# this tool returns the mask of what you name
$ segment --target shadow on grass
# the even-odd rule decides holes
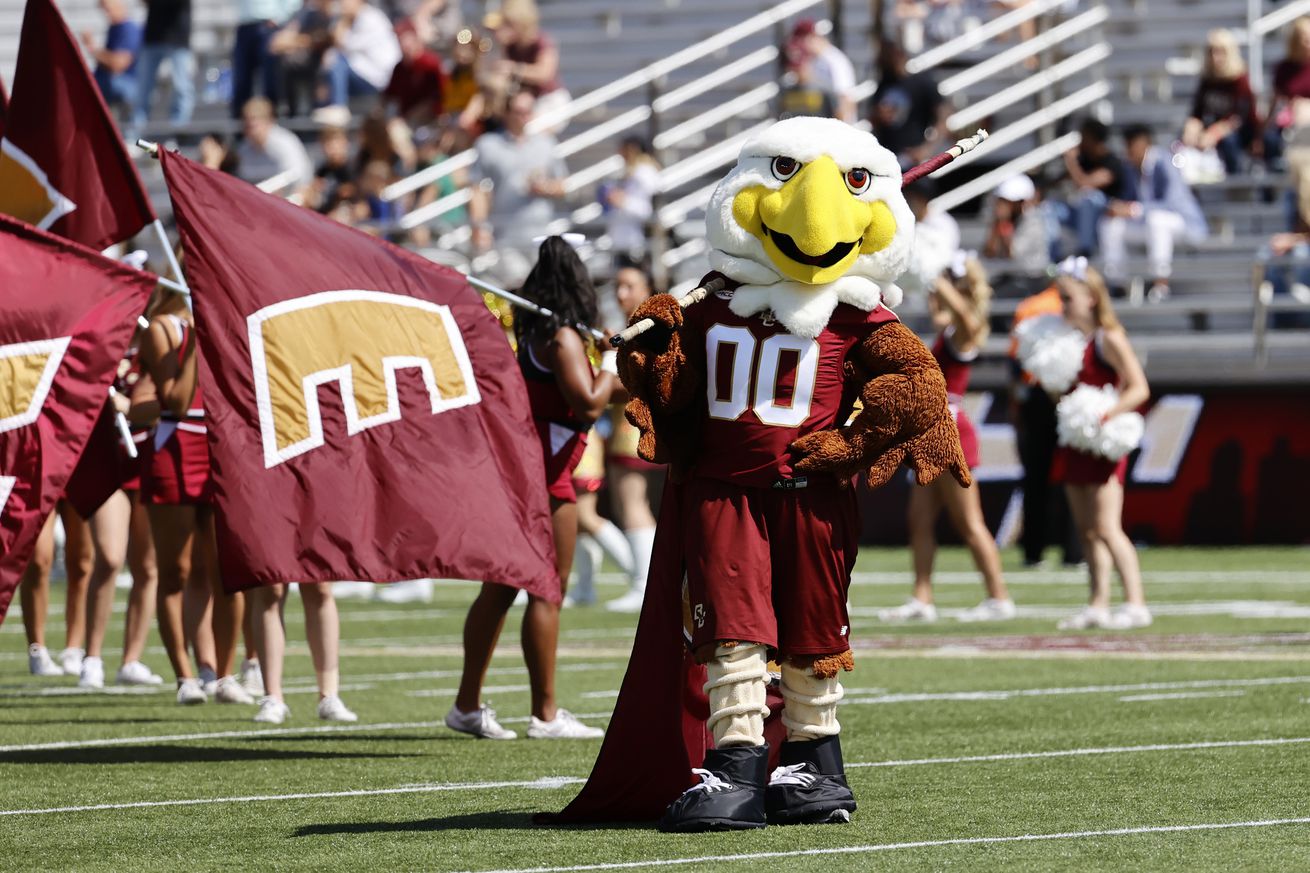
[[[103,765],[126,764],[215,763],[237,763],[259,761],[280,761],[393,758],[410,757],[406,755],[374,752],[362,753],[331,752],[258,748],[199,747],[179,745],[151,745],[147,746],[123,746],[69,749],[49,749],[0,753],[0,764],[82,764]]]
[[[390,833],[410,833],[473,830],[505,830],[538,831],[544,826],[533,822],[537,811],[499,811],[403,821],[346,822],[302,826],[294,832],[294,836],[301,837],[346,834]],[[608,829],[650,829],[650,823],[624,823],[602,824],[587,823],[587,830]]]
[[[103,724],[114,725],[153,724],[165,723],[172,724],[181,724],[183,720],[158,718],[58,718],[56,719],[0,719],[0,725],[14,725],[29,726],[52,725],[70,726]]]

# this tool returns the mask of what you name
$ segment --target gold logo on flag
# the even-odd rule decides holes
[[[318,402],[318,387],[332,381],[339,384],[349,435],[402,418],[395,371],[412,367],[421,373],[433,414],[478,403],[480,396],[462,335],[448,307],[404,295],[362,290],[343,290],[316,293],[266,307],[248,317],[247,322],[266,469],[323,445],[325,440]]]
[[[76,205],[51,185],[46,175],[33,159],[6,138],[0,141],[0,212],[12,216],[42,229],[47,229],[60,218],[76,209]]]
[[[37,419],[72,337],[63,337],[55,339],[0,345],[0,433],[26,426]]]

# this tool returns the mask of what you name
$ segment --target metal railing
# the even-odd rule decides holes
[[[1301,16],[1310,14],[1310,0],[1297,0],[1284,4],[1281,8],[1262,16],[1263,0],[1248,0],[1247,25],[1249,60],[1249,77],[1252,90],[1257,94],[1262,94],[1264,86],[1264,56],[1263,45],[1266,35],[1280,28]]]

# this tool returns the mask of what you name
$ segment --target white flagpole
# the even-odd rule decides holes
[[[522,308],[541,316],[548,317],[553,315],[552,311],[516,294],[510,292],[470,275],[466,275],[467,281],[473,286],[503,299],[515,306]],[[605,339],[602,331],[590,326],[578,325],[579,328],[586,331],[597,341]]]
[[[132,436],[130,426],[124,413],[115,409],[115,418],[121,441],[130,458],[136,459],[139,454]],[[111,400],[119,395],[116,389],[111,384],[107,390]]]

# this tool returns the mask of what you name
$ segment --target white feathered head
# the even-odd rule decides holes
[[[717,186],[706,209],[711,268],[748,285],[799,284],[807,286],[874,286],[887,306],[899,304],[900,292],[893,284],[907,266],[913,241],[914,218],[902,194],[902,174],[894,153],[880,146],[875,136],[833,118],[795,117],[778,122],[744,144],[736,165]]]

